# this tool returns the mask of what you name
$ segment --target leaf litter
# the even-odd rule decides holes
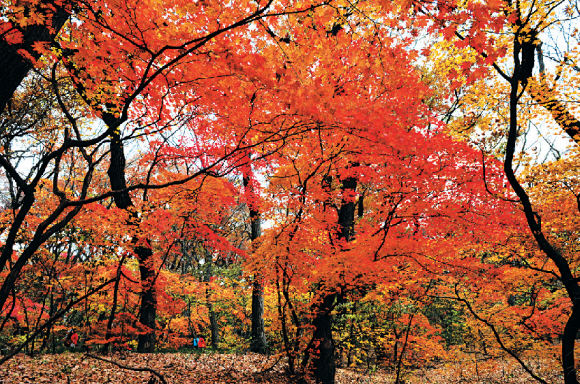
[[[242,355],[238,354],[142,354],[130,353],[102,357],[123,366],[139,369],[146,368],[162,375],[168,384],[239,384],[252,384],[265,383],[288,384],[296,382],[286,374],[286,367],[277,356],[266,356],[250,353]],[[80,353],[66,353],[54,355],[40,355],[34,358],[23,355],[19,355],[0,366],[0,384],[44,383],[97,384],[117,383],[122,384],[157,384],[162,382],[151,372],[138,372],[121,368],[114,364],[92,358]],[[453,364],[407,372],[402,383],[409,384],[456,384],[468,382],[474,384],[516,384],[529,382],[529,376],[513,365],[496,361],[475,370],[460,362]],[[336,384],[358,383],[363,384],[395,383],[394,375],[382,371],[364,372],[347,369],[337,369]],[[560,375],[553,371],[545,376],[549,383],[560,381]]]

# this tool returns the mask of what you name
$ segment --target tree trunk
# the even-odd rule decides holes
[[[335,294],[329,294],[324,297],[322,302],[319,307],[316,316],[313,320],[313,325],[315,329],[313,337],[315,341],[313,347],[315,351],[315,356],[313,360],[315,381],[318,383],[325,384],[331,384],[335,382],[336,366],[334,355],[335,348],[332,333],[332,318],[331,313],[333,305],[337,295]]]
[[[135,252],[139,260],[139,266],[142,291],[141,295],[140,322],[149,328],[149,332],[139,336],[138,341],[138,346],[137,351],[141,353],[151,353],[155,351],[156,337],[155,331],[156,325],[156,316],[157,298],[155,286],[155,282],[156,272],[153,263],[151,249],[139,246],[135,248]]]
[[[141,280],[141,304],[139,321],[151,330],[145,334],[139,336],[137,351],[145,353],[154,352],[156,342],[155,327],[157,300],[155,286],[155,280],[156,272],[154,267],[152,258],[153,252],[148,248],[141,246],[136,246],[134,250],[138,260]],[[109,168],[107,172],[109,176],[112,191],[118,191],[126,189],[125,169],[126,165],[123,144],[118,133],[111,135],[110,153],[111,151],[111,160]],[[129,192],[121,192],[114,195],[115,203],[119,209],[129,210],[133,205]],[[134,221],[132,225],[138,225],[138,218],[134,212],[131,212],[131,217]],[[132,243],[136,244],[139,243],[139,238],[135,238]]]
[[[504,161],[504,172],[512,188],[520,200],[529,228],[537,244],[547,257],[553,261],[559,272],[561,281],[564,285],[573,307],[572,312],[565,326],[562,343],[562,366],[565,384],[579,384],[576,374],[574,350],[576,336],[580,326],[580,287],[569,262],[548,240],[543,233],[540,217],[534,210],[528,194],[518,180],[513,169],[513,162],[518,134],[518,109],[520,86],[527,84],[530,73],[523,68],[519,58],[520,53],[526,53],[521,45],[518,34],[514,40],[513,58],[514,62],[514,74],[511,79],[509,132],[506,147],[506,153]]]
[[[335,293],[331,293],[323,297],[322,302],[318,307],[316,316],[313,320],[314,332],[313,338],[316,352],[313,362],[314,370],[314,376],[317,383],[326,384],[335,384],[336,365],[334,355],[335,348],[332,333],[332,318],[331,313],[335,300],[339,299],[339,294]],[[338,238],[348,242],[352,240],[354,233],[355,201],[347,201],[343,198],[338,216],[339,229]],[[342,192],[355,192],[357,185],[357,180],[353,177],[348,177],[342,181]]]
[[[106,341],[112,337],[112,328],[116,314],[118,303],[118,295],[121,273],[121,268],[125,258],[122,258],[119,264],[117,271],[116,278],[113,291],[113,302],[111,310],[107,324],[107,328],[105,337]],[[103,345],[102,352],[105,353],[109,351],[111,347],[111,343],[107,341],[107,343]]]
[[[219,325],[217,321],[216,314],[213,309],[213,305],[209,302],[208,301],[208,306],[210,317],[210,321],[211,341],[212,347],[217,350],[220,340],[219,329]]]
[[[256,353],[264,354],[268,351],[263,317],[264,313],[264,299],[263,292],[262,277],[259,273],[255,273],[252,285],[252,304],[251,327],[251,338],[250,351]],[[255,248],[255,240],[261,236],[261,217],[255,201],[256,197],[250,183],[250,177],[247,172],[244,176],[243,182],[248,198],[248,205],[249,209],[251,230],[250,239],[252,243],[252,252]]]
[[[207,267],[206,267],[204,280],[207,284],[206,289],[206,296],[207,304],[209,315],[210,322],[211,342],[213,348],[217,348],[220,341],[219,330],[219,326],[216,315],[213,308],[209,286],[210,280],[211,282],[213,261],[210,252],[206,250],[206,261]]]
[[[112,191],[119,191],[127,188],[125,171],[126,165],[124,150],[124,146],[119,134],[117,133],[111,135],[110,152],[110,164],[107,172],[110,182]],[[117,207],[124,210],[127,210],[134,205],[128,192],[121,192],[114,195],[114,200]],[[114,132],[119,127],[112,127]]]
[[[565,326],[562,339],[562,365],[564,373],[564,382],[567,384],[578,384],[575,367],[575,353],[574,348],[577,335],[580,328],[580,311],[577,305],[574,305],[572,313]]]
[[[47,328],[43,342],[42,346],[40,348],[41,351],[48,349],[48,345],[52,331],[53,326],[52,325]],[[49,318],[53,317],[56,311],[55,310],[54,296],[52,292],[52,287],[51,289],[50,297],[49,310]]]
[[[267,342],[266,342],[264,321],[263,317],[264,311],[264,304],[263,287],[259,276],[255,276],[253,284],[252,303],[252,316],[251,320],[252,324],[252,336],[250,350],[255,353],[264,354],[268,352]]]

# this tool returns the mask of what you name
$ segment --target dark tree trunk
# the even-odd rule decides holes
[[[253,284],[252,301],[252,316],[251,320],[252,324],[252,336],[250,350],[255,353],[266,354],[268,350],[265,334],[265,329],[263,316],[264,312],[264,300],[262,283],[259,276],[255,276]]]
[[[316,351],[313,361],[314,371],[314,376],[317,383],[326,384],[332,384],[335,382],[336,366],[334,355],[335,348],[332,333],[332,318],[331,313],[335,300],[340,299],[338,293],[334,293],[323,296],[322,303],[318,306],[316,316],[313,320],[314,332],[314,348]],[[347,201],[343,199],[341,205],[338,216],[339,229],[338,238],[348,242],[352,240],[354,233],[354,219],[356,207],[355,201]],[[353,176],[342,180],[342,192],[355,192],[357,185],[357,180]]]
[[[580,311],[577,305],[574,305],[572,313],[565,326],[562,339],[562,365],[564,373],[564,382],[567,384],[578,384],[578,381],[576,377],[575,360],[575,352],[574,350],[576,337],[580,328]]]
[[[53,34],[45,25],[31,25],[25,28],[19,29],[23,36],[23,40],[21,44],[12,45],[0,38],[0,113],[2,113],[11,99],[14,93],[29,71],[33,66],[31,62],[16,52],[22,49],[30,54],[34,59],[38,59],[40,56],[32,47],[35,42],[52,42],[69,17],[69,13],[62,7],[53,4],[56,10],[52,18],[52,24]]]
[[[543,233],[540,216],[534,210],[528,194],[519,182],[513,170],[513,162],[518,134],[518,106],[520,95],[520,86],[527,84],[530,73],[529,67],[533,65],[533,53],[530,48],[526,49],[520,44],[520,36],[515,35],[513,55],[514,63],[514,73],[511,79],[509,131],[504,162],[504,171],[509,182],[519,199],[531,232],[539,248],[553,261],[559,272],[561,281],[564,285],[572,304],[572,312],[565,326],[562,343],[562,366],[565,384],[579,384],[575,367],[575,360],[574,349],[577,333],[580,328],[580,287],[569,262],[548,240]],[[520,52],[527,63],[523,59],[520,63]]]
[[[43,342],[42,346],[40,348],[41,351],[48,349],[48,342],[49,342],[52,331],[52,325],[48,327],[47,328]],[[49,318],[52,318],[55,314],[56,310],[55,309],[54,297],[52,292],[50,293],[49,314]]]
[[[251,338],[250,351],[256,353],[264,354],[268,351],[263,317],[264,313],[264,302],[262,278],[259,273],[255,273],[252,285],[252,304],[251,327]],[[259,211],[256,205],[256,201],[248,201],[251,227],[250,239],[252,243],[252,248],[255,249],[255,240],[261,236],[261,220]],[[251,190],[250,178],[248,174],[245,174],[243,180],[244,187],[249,189],[247,195],[251,198],[248,200],[255,200],[255,195],[253,190]]]
[[[333,305],[337,295],[335,294],[329,294],[324,297],[322,302],[319,307],[316,316],[313,320],[313,325],[315,329],[313,337],[315,341],[313,348],[315,351],[315,356],[313,360],[314,371],[314,375],[317,383],[326,384],[331,384],[335,382],[336,364],[334,357],[334,352],[335,348],[332,333],[332,318],[331,313]]]
[[[206,267],[204,281],[208,284],[206,287],[206,296],[207,304],[209,315],[210,322],[211,342],[213,348],[217,348],[220,341],[219,330],[219,326],[215,312],[211,300],[211,293],[209,288],[209,282],[211,281],[212,273],[213,262],[212,257],[209,251],[206,251]]]
[[[141,246],[136,246],[134,250],[138,260],[139,264],[142,291],[141,294],[140,322],[151,330],[145,334],[139,336],[137,351],[145,353],[150,352],[154,352],[156,342],[155,327],[157,300],[155,286],[155,281],[156,272],[153,263],[151,249]],[[111,160],[109,168],[107,172],[109,176],[112,191],[120,191],[126,189],[125,169],[126,165],[123,144],[119,134],[113,134],[111,138],[110,150],[111,154]],[[115,204],[121,209],[128,210],[133,206],[131,198],[128,192],[121,192],[114,195]],[[132,213],[131,218],[137,222],[138,218]],[[139,239],[134,239],[134,243],[137,244]]]
[[[211,341],[212,347],[217,350],[220,340],[219,329],[219,325],[217,320],[215,311],[213,309],[213,305],[210,303],[208,303],[209,312],[210,316],[210,321]]]
[[[340,227],[339,238],[349,243],[353,238],[354,233],[355,201],[345,201],[343,198],[339,212],[338,219],[338,223]],[[343,180],[342,185],[342,192],[354,192],[357,187],[357,181],[355,177],[350,177]]]
[[[112,337],[112,328],[116,314],[118,303],[118,295],[121,273],[121,269],[124,259],[124,257],[120,262],[117,272],[113,293],[113,302],[110,315],[107,324],[107,329],[105,338],[108,340]],[[103,345],[103,349],[102,350],[104,353],[109,351],[111,346],[111,342],[107,342],[107,343]]]
[[[156,337],[155,331],[156,325],[156,313],[157,301],[155,283],[156,271],[152,262],[152,251],[148,248],[139,246],[135,248],[135,252],[139,260],[139,266],[142,290],[140,314],[139,321],[150,329],[148,332],[139,336],[137,351],[141,353],[151,353],[155,351]]]
[[[112,191],[118,191],[127,189],[125,171],[126,163],[123,143],[118,133],[111,136],[110,151],[110,165],[107,172],[108,174]],[[131,198],[128,192],[122,192],[114,194],[114,200],[117,207],[121,209],[126,210],[133,205]]]

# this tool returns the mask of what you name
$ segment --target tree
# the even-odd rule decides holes
[[[244,305],[232,298],[235,287],[222,274],[246,245],[240,235],[225,231],[235,206],[247,203],[251,232],[246,273],[252,275],[252,350],[265,351],[264,301],[277,301],[277,320],[269,314],[271,346],[280,338],[292,374],[325,383],[335,382],[335,353],[346,336],[341,324],[358,303],[379,303],[382,317],[363,321],[384,328],[376,337],[400,383],[411,356],[424,362],[432,356],[418,346],[430,337],[433,349],[444,348],[436,335],[442,324],[428,311],[440,300],[458,300],[477,322],[466,322],[485,348],[490,339],[524,365],[513,345],[504,343],[505,335],[525,335],[525,328],[543,335],[558,325],[560,304],[541,309],[535,299],[551,298],[548,287],[529,271],[539,267],[537,253],[523,259],[529,264],[517,265],[515,242],[522,227],[505,180],[515,188],[536,241],[557,265],[570,295],[574,294],[573,266],[551,245],[555,240],[544,235],[536,211],[513,170],[519,101],[532,82],[536,34],[517,7],[501,2],[455,4],[418,2],[408,4],[367,2],[252,2],[218,3],[140,2],[122,3],[74,3],[67,12],[74,15],[72,22],[26,41],[36,53],[25,56],[35,71],[20,83],[2,115],[5,132],[0,159],[8,189],[3,219],[0,301],[5,324],[19,324],[18,315],[36,328],[32,340],[82,298],[86,307],[80,312],[95,342],[108,345],[139,336],[138,351],[148,352],[171,339],[180,344],[174,330],[197,332],[204,322],[210,326],[214,347],[243,320]],[[492,158],[503,151],[479,151],[458,138],[462,129],[492,127],[491,116],[510,114],[504,165]],[[490,63],[509,83],[495,92],[509,91],[511,104],[494,103],[494,114],[468,102],[488,89]],[[31,8],[22,13],[15,3],[12,23],[26,35],[29,13],[39,26],[53,23]],[[414,35],[443,31],[438,53],[416,47]],[[39,289],[43,281],[61,282],[57,275],[73,264],[72,283],[57,292]],[[509,325],[503,334],[486,315],[500,306]],[[515,70],[505,72],[502,53],[511,48]],[[515,299],[488,304],[506,288],[513,289]],[[35,283],[24,301],[14,291],[23,292],[23,275]],[[475,84],[482,88],[453,103],[447,101]],[[512,28],[515,39],[493,39],[505,28]],[[242,177],[239,191],[223,177]],[[559,110],[551,89],[545,106]],[[46,318],[46,301],[61,305]],[[568,378],[573,370],[569,353],[563,366]],[[260,237],[261,218],[274,222]],[[7,30],[5,43],[15,46],[14,31]],[[241,307],[222,316],[225,302]],[[45,265],[53,265],[37,279],[32,277]],[[524,281],[521,286],[508,281],[515,274]],[[95,241],[98,235],[112,238],[110,243]],[[575,320],[570,320],[566,335],[574,332]],[[480,115],[457,115],[472,108]],[[101,300],[86,295],[101,290]],[[574,347],[568,336],[564,353]],[[63,242],[73,243],[64,256]],[[536,320],[551,323],[545,327],[534,325]],[[529,95],[539,101],[538,90]],[[86,294],[73,293],[82,286]]]
[[[64,20],[63,8],[58,8],[56,16],[51,19],[43,6],[22,12],[17,4],[7,8],[15,10],[3,40],[9,45],[6,61],[22,63],[21,59],[10,53],[20,48],[19,27],[27,38],[24,48],[33,47],[34,53],[26,56],[28,63],[14,79],[18,81],[32,65],[37,67],[60,110],[58,114],[63,128],[52,124],[46,129],[52,140],[44,147],[28,178],[14,163],[20,160],[1,155],[0,163],[11,184],[18,187],[17,195],[22,196],[9,227],[0,260],[0,268],[5,269],[14,251],[17,236],[35,204],[37,186],[50,174],[54,199],[60,202],[38,227],[31,241],[17,251],[18,257],[0,288],[0,309],[4,305],[22,269],[45,241],[63,229],[87,204],[112,198],[118,207],[131,213],[130,224],[135,226],[139,215],[131,191],[162,187],[187,181],[205,174],[226,174],[233,169],[246,149],[268,143],[272,152],[296,126],[270,121],[270,116],[262,123],[269,128],[252,132],[253,127],[237,123],[246,111],[229,109],[228,121],[210,128],[217,116],[227,114],[228,102],[215,103],[224,95],[240,101],[249,100],[244,88],[254,86],[249,78],[258,74],[254,61],[264,64],[265,58],[257,53],[240,52],[237,47],[248,46],[260,36],[270,36],[271,31],[267,26],[248,32],[248,25],[288,13],[302,14],[315,11],[322,3],[303,4],[298,7],[270,1],[262,5],[228,7],[226,14],[218,5],[200,4],[192,8],[187,4],[139,4],[143,11],[135,15],[131,4],[105,6],[101,3],[74,3],[75,23],[68,24],[54,40]],[[164,142],[169,134],[187,126],[196,137],[191,147],[170,157],[171,146],[153,145],[148,172],[130,185],[126,177],[126,144],[154,132]],[[141,321],[151,329],[155,328],[155,286],[150,283],[154,274],[150,264],[151,250],[137,232],[134,238],[134,253],[141,262],[142,300]],[[200,167],[176,179],[158,185],[151,180],[156,168],[175,156]],[[82,173],[74,176],[75,182],[62,180],[63,158],[83,158]],[[97,169],[108,160],[108,189],[94,195],[93,177]],[[175,16],[189,15],[184,23],[171,19],[157,25],[152,15],[161,15],[175,5]],[[6,137],[32,138],[40,130],[34,124],[26,131],[11,131]],[[154,348],[154,333],[142,338],[141,351]],[[232,130],[218,131],[229,124],[237,125],[239,132],[232,136]],[[261,73],[257,80],[271,82],[272,73]],[[12,98],[11,90],[20,84],[14,84],[2,94],[5,100]],[[99,119],[102,125],[89,127],[93,119]],[[247,135],[253,139],[245,145],[240,140]],[[198,24],[207,15],[212,21]],[[208,138],[216,134],[220,139],[216,142]],[[136,35],[135,28],[149,32]],[[238,82],[235,73],[241,74]]]
[[[490,4],[489,10],[475,14],[475,4],[464,8],[455,8],[450,4],[437,13],[434,8],[423,10],[447,33],[447,37],[457,39],[454,46],[472,51],[468,62],[483,62],[477,70],[485,70],[485,64],[490,65],[495,73],[506,85],[502,91],[497,85],[488,92],[491,96],[504,94],[510,102],[501,108],[505,123],[496,124],[499,138],[503,138],[504,172],[516,195],[536,245],[553,264],[556,271],[538,269],[552,278],[554,274],[564,286],[573,308],[563,330],[561,360],[565,383],[578,383],[575,367],[574,344],[580,324],[578,320],[579,286],[574,274],[574,252],[562,252],[556,245],[559,241],[551,235],[552,230],[546,227],[546,213],[542,213],[542,205],[553,198],[542,195],[542,199],[534,200],[530,193],[535,194],[536,179],[523,182],[514,169],[516,164],[528,166],[527,159],[534,154],[518,154],[518,139],[524,132],[523,125],[527,123],[538,125],[540,135],[548,136],[549,118],[537,124],[536,116],[545,114],[535,106],[533,111],[528,112],[532,104],[545,109],[562,132],[578,144],[578,126],[573,102],[576,98],[574,87],[577,57],[577,42],[572,31],[574,22],[579,16],[576,2],[507,2]],[[472,29],[462,32],[461,27],[489,22],[494,11],[499,23],[494,31],[475,33]],[[485,111],[473,120],[471,125],[486,130],[495,124],[489,124],[489,110]],[[546,46],[549,50],[548,57],[555,61],[552,68],[546,67],[544,54]],[[508,52],[504,59],[496,57],[495,52]],[[466,65],[464,73],[468,76],[470,71]],[[509,32],[501,36],[494,33]],[[521,153],[528,148],[524,144]],[[494,107],[499,103],[491,101]],[[534,70],[538,62],[538,72]],[[564,175],[561,182],[566,183]],[[556,151],[557,158],[562,156]]]
[[[507,214],[514,212],[509,203],[487,194],[485,184],[503,192],[503,182],[497,162],[481,161],[480,154],[464,144],[455,142],[430,124],[427,109],[420,106],[429,93],[421,81],[420,73],[388,60],[391,52],[383,51],[382,69],[388,68],[390,73],[389,88],[383,90],[380,97],[358,93],[354,97],[367,98],[365,102],[349,104],[352,94],[336,95],[332,100],[342,106],[339,113],[347,115],[350,111],[344,106],[357,105],[349,125],[327,118],[325,123],[304,134],[284,148],[276,170],[270,177],[268,213],[277,217],[276,227],[268,233],[257,256],[276,255],[270,262],[270,282],[277,289],[280,327],[291,370],[296,374],[306,374],[313,363],[315,379],[320,382],[334,382],[334,341],[332,332],[333,310],[351,296],[364,295],[378,284],[399,280],[399,273],[408,269],[422,278],[413,279],[420,298],[429,282],[443,279],[445,272],[466,277],[463,272],[472,259],[457,259],[459,242],[472,244],[482,240],[483,233],[477,233],[477,223],[486,222],[490,210],[497,211],[500,205]],[[351,66],[348,86],[354,86],[355,81],[364,82],[364,77]]]
[[[265,354],[268,350],[264,326],[264,307],[263,278],[260,271],[256,271],[253,277],[252,288],[251,342],[250,349],[252,352]],[[247,204],[249,210],[251,253],[257,248],[257,242],[262,233],[261,226],[261,219],[258,203],[258,197],[256,192],[257,184],[250,165],[245,168],[249,168],[243,175],[243,184],[247,200]]]

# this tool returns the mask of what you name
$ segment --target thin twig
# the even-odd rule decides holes
[[[94,359],[109,363],[110,363],[119,367],[120,368],[137,372],[148,372],[153,374],[159,378],[163,384],[168,384],[166,380],[162,374],[151,368],[147,368],[131,367],[123,365],[112,360],[109,360],[89,353],[85,353],[85,355]]]
[[[285,355],[282,353],[280,353],[278,358],[274,363],[273,365],[268,368],[266,368],[259,372],[261,374],[267,373],[268,372],[274,369],[282,359]]]
[[[502,350],[506,352],[517,361],[522,368],[533,378],[537,381],[543,384],[548,384],[546,381],[533,372],[531,368],[510,348],[505,345],[503,341],[501,336],[494,325],[489,321],[483,318],[477,314],[467,299],[468,298],[461,298],[456,285],[454,289],[456,296],[456,300],[464,303],[471,314],[479,321],[486,325],[493,333],[496,340],[500,346]]]

